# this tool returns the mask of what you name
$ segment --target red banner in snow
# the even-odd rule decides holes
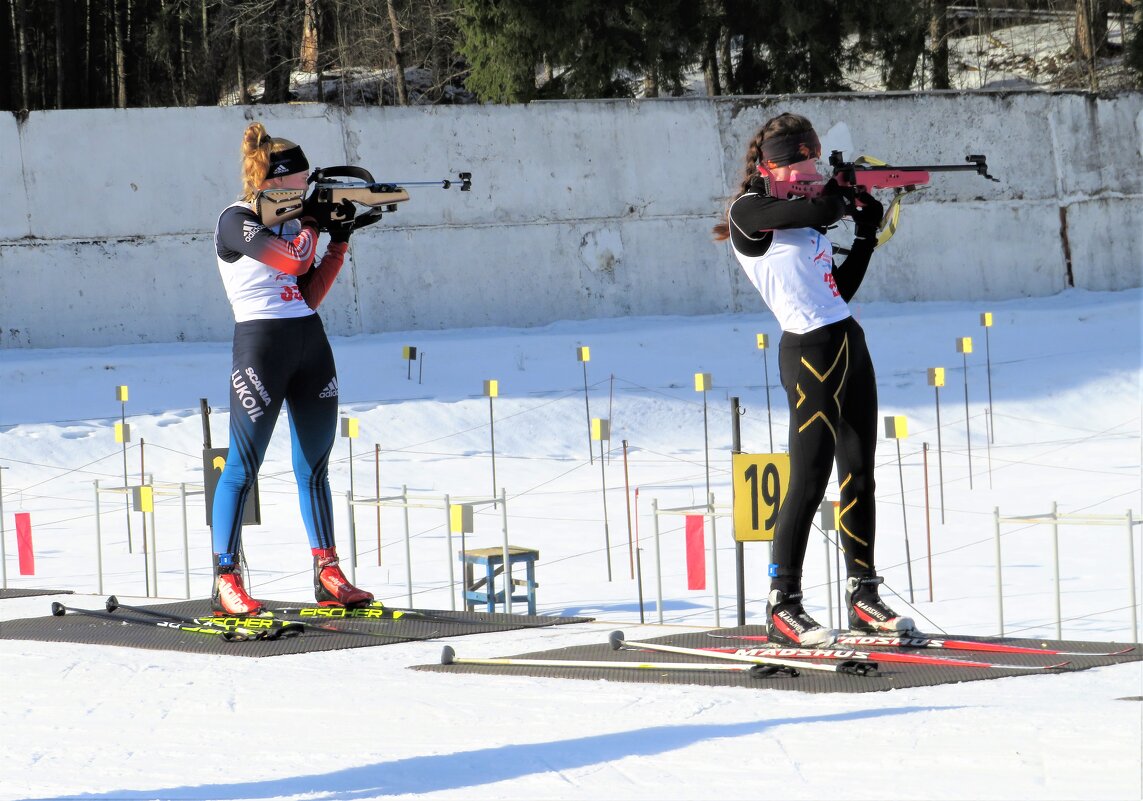
[[[686,515],[685,520],[686,553],[688,590],[702,590],[706,588],[705,545],[704,547],[704,516],[698,515]]]
[[[23,512],[15,514],[16,534],[20,575],[34,575],[34,560],[30,517],[30,513]]]

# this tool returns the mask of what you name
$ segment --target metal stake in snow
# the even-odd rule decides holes
[[[497,483],[496,480],[495,451],[494,418],[494,414],[493,399],[498,396],[498,380],[494,379],[488,379],[484,381],[484,386],[483,394],[489,399],[490,442],[492,481],[492,496],[495,500]],[[494,508],[497,505],[494,499]]]
[[[754,656],[714,652],[705,650],[644,641],[626,641],[622,631],[613,631],[608,639],[613,651],[624,648],[652,650],[697,657],[704,657],[803,670],[814,670],[863,676],[878,676],[877,663],[845,661],[837,663],[823,664],[760,656]]]
[[[943,467],[939,389],[945,385],[945,369],[941,367],[933,367],[928,369],[928,384],[934,387],[935,395],[937,438],[938,472],[939,493],[941,512],[941,523],[945,524],[945,509],[943,483]]]
[[[600,444],[602,495],[602,504],[608,581],[613,581],[613,575],[611,557],[608,514],[606,501],[607,495],[607,488],[606,484],[604,442],[610,440],[610,419],[593,418],[590,422],[592,440],[598,440]]]
[[[884,420],[886,437],[895,440],[896,444],[904,533],[904,539],[909,585],[909,602],[914,603],[914,593],[911,563],[911,557],[907,526],[907,519],[900,443],[901,439],[907,437],[907,419],[903,416],[886,416]]]
[[[128,398],[128,385],[118,385],[116,389],[116,399],[121,405],[121,415],[120,422],[116,423],[114,429],[116,442],[122,443],[122,451],[126,520],[128,547],[128,552],[133,553],[131,526],[131,507],[130,498],[127,494],[129,485],[126,450],[127,444],[130,440],[130,428],[125,419],[125,409]]]
[[[588,378],[587,371],[587,362],[590,361],[590,348],[587,346],[581,346],[576,349],[577,356],[577,360],[581,362],[583,366],[585,410],[588,428],[589,458],[589,463],[593,463],[594,459],[593,453],[592,436],[592,419],[590,413]]]
[[[767,353],[769,342],[768,335],[764,333],[760,333],[756,335],[757,348],[761,350],[763,355],[765,385],[767,408],[767,416],[769,439],[769,449],[772,454],[774,451],[772,424],[771,401]]]
[[[991,371],[990,344],[989,331],[993,324],[993,316],[991,312],[983,312],[980,316],[980,324],[984,327],[986,346],[986,371],[988,391],[989,411],[989,434],[988,441],[990,444],[995,442],[994,431],[994,416],[992,392]]]
[[[973,483],[969,405],[967,354],[972,353],[972,337],[961,337],[956,340],[956,351],[962,354],[962,358],[964,370],[964,387],[966,435],[966,441],[968,461],[968,468],[969,488],[973,489]]]

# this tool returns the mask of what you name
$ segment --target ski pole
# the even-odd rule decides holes
[[[114,594],[106,599],[105,608],[109,614],[121,609],[155,618],[178,622],[188,626],[207,626],[241,633],[248,639],[259,639],[274,640],[283,637],[291,637],[303,633],[303,626],[298,623],[254,616],[243,617],[233,616],[190,617],[167,611],[129,605],[120,603]]]
[[[627,669],[659,671],[706,671],[739,672],[748,674],[751,678],[759,678],[782,672],[797,676],[797,670],[791,667],[764,665],[737,665],[702,663],[650,663],[596,660],[576,660],[509,658],[461,658],[456,656],[453,647],[445,645],[442,652],[441,665],[451,665],[504,666],[574,668]]]
[[[653,650],[699,657],[718,658],[748,663],[791,667],[798,669],[815,670],[861,676],[878,676],[877,663],[873,662],[860,663],[851,659],[834,664],[822,664],[759,656],[751,656],[712,652],[698,649],[641,641],[626,641],[622,631],[613,631],[608,639],[613,651],[625,648]]]
[[[116,615],[105,611],[84,609],[66,606],[58,602],[52,602],[51,611],[53,616],[62,617],[69,613],[122,623],[152,626],[172,630],[218,636],[225,641],[244,641],[251,638],[238,631],[229,631],[221,628],[210,626],[196,626],[186,625],[172,620]]]

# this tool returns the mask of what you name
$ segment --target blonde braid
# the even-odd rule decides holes
[[[256,122],[249,125],[244,133],[242,145],[242,167],[243,199],[252,203],[265,182],[269,166],[273,141],[262,124]]]

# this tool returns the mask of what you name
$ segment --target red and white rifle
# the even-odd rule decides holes
[[[966,155],[966,164],[947,165],[893,166],[869,156],[860,156],[853,161],[845,162],[841,151],[833,151],[828,159],[833,173],[828,176],[815,174],[807,176],[795,173],[785,180],[779,180],[762,164],[758,168],[768,195],[778,198],[817,197],[829,191],[837,191],[851,204],[861,205],[855,196],[877,189],[894,189],[894,195],[880,224],[877,244],[882,245],[892,237],[896,230],[900,212],[900,204],[905,194],[929,185],[932,172],[974,172],[989,180],[999,182],[988,171],[985,155]]]

